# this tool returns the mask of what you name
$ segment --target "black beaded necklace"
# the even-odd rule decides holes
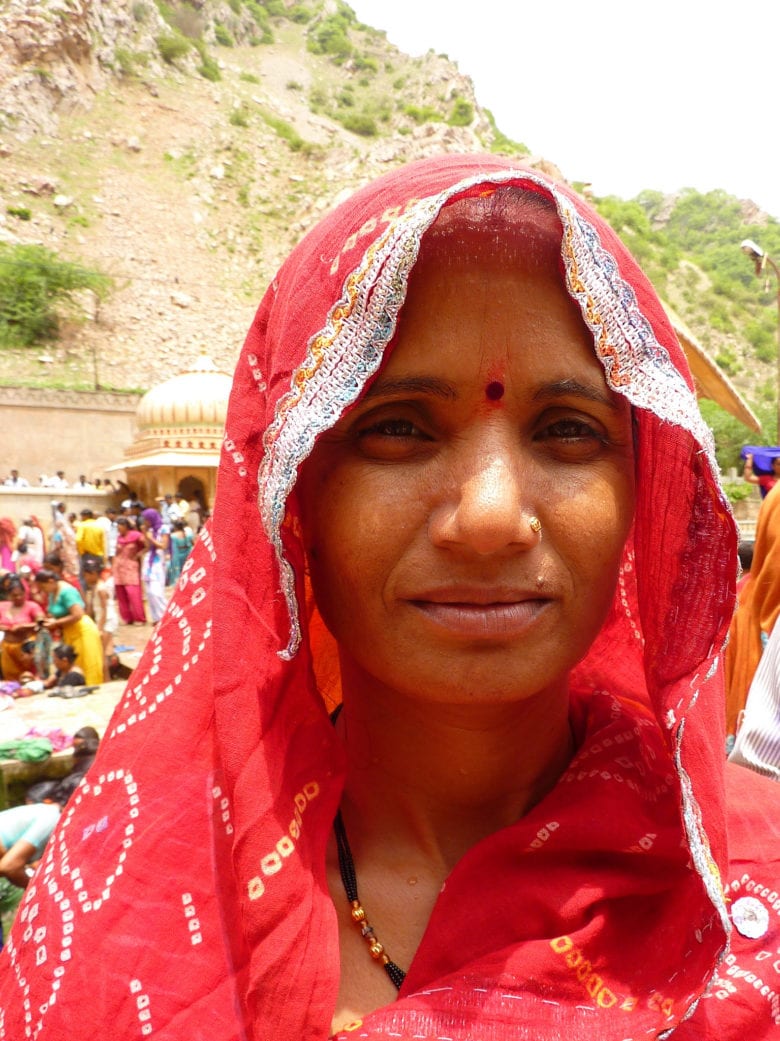
[[[339,809],[334,824],[334,828],[337,844],[340,873],[345,892],[351,906],[351,917],[369,946],[369,953],[374,960],[381,964],[394,986],[399,990],[407,974],[386,954],[384,947],[378,940],[366,917],[366,913],[358,897],[356,874],[352,855],[340,810]]]

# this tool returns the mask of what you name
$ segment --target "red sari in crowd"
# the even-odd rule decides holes
[[[120,615],[124,623],[142,622],[146,620],[141,583],[141,561],[146,545],[143,534],[136,529],[121,525],[112,566],[116,597]]]
[[[338,208],[290,255],[260,306],[238,366],[229,411],[213,523],[201,536],[110,727],[90,776],[72,799],[22,905],[0,972],[0,1041],[86,1039],[104,1034],[178,1041],[312,1041],[328,1037],[340,976],[335,910],[326,886],[325,853],[343,782],[343,756],[321,698],[332,686],[332,649],[307,594],[295,484],[298,465],[370,383],[388,350],[421,236],[450,200],[512,187],[552,199],[561,224],[561,270],[590,330],[611,389],[630,399],[635,420],[638,503],[610,616],[571,680],[575,755],[555,788],[524,817],[471,849],[449,877],[397,999],[337,1035],[347,1038],[455,1041],[621,1041],[671,1036],[688,1041],[771,1038],[780,1022],[778,843],[769,782],[745,772],[725,789],[721,652],[734,601],[736,530],[717,480],[711,435],[700,417],[685,359],[654,291],[610,229],[570,191],[496,156],[436,158],[393,172]]]

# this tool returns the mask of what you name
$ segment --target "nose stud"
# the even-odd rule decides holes
[[[540,520],[535,516],[531,516],[529,520],[529,525],[531,529],[534,533],[539,534],[541,539],[541,533],[542,525]]]

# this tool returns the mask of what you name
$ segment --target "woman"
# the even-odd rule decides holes
[[[76,666],[77,653],[74,647],[64,643],[53,648],[52,655],[55,673],[44,682],[44,689],[75,687],[85,686],[86,681],[85,676],[81,669]]]
[[[114,596],[114,581],[110,571],[105,571],[97,561],[87,561],[82,568],[86,587],[84,597],[87,613],[94,621],[100,634],[103,651],[104,674],[103,678],[104,682],[110,681],[109,664],[114,654],[113,638],[118,624],[118,617],[116,603]]]
[[[169,528],[163,521],[159,512],[153,508],[147,508],[142,513],[141,530],[145,539],[146,551],[142,566],[143,583],[149,608],[153,623],[156,624],[163,616],[167,602],[165,594],[167,567],[167,555],[170,541]]]
[[[118,535],[115,554],[112,564],[112,569],[119,612],[124,624],[145,623],[146,619],[140,580],[140,562],[145,546],[144,536],[134,526],[128,517],[120,515],[117,519]]]
[[[71,899],[66,873],[76,854],[88,893],[102,892],[99,910],[77,916],[55,1004],[32,1016],[39,1039],[91,1037],[107,1021],[120,1037],[144,1027],[168,1038],[380,1039],[579,1039],[769,1037],[772,999],[745,980],[755,951],[780,945],[775,915],[733,896],[734,946],[726,956],[729,917],[717,865],[729,886],[774,884],[746,850],[752,820],[731,835],[738,876],[726,860],[719,656],[735,595],[736,537],[682,354],[652,289],[613,234],[571,193],[503,159],[476,156],[438,158],[394,172],[343,204],[295,249],[264,298],[236,373],[213,520],[196,547],[85,784],[78,792],[41,871],[41,884]],[[46,1001],[55,968],[32,972],[43,941],[21,944],[18,934],[0,978],[7,1033]],[[54,936],[61,912],[42,887],[25,904]],[[750,808],[761,808],[765,780],[741,770]],[[81,837],[100,818],[109,824],[90,851]],[[101,937],[102,987],[86,956]],[[717,992],[701,997],[725,956]],[[332,724],[321,700],[344,705]],[[165,784],[175,771],[176,800]]]
[[[759,513],[749,581],[740,594],[739,606],[734,615],[725,654],[727,701],[727,741],[731,746],[740,728],[749,690],[759,664],[763,649],[770,637],[780,613],[780,492],[772,488],[762,503]]]
[[[28,598],[23,584],[20,578],[12,576],[7,585],[9,597],[8,601],[0,601],[0,632],[4,633],[0,649],[0,671],[4,680],[14,681],[30,669],[30,656],[23,650],[24,643],[34,637],[38,623],[43,620],[44,612],[35,602]]]
[[[178,581],[184,564],[192,548],[194,541],[191,531],[187,530],[184,521],[178,519],[172,523],[172,528],[170,536],[170,564],[168,578],[168,585],[175,585]]]
[[[15,572],[14,554],[16,549],[17,539],[17,529],[13,520],[8,517],[0,517],[0,570]]]
[[[771,457],[769,462],[770,472],[762,471],[756,472],[753,453],[746,453],[743,471],[743,479],[750,483],[759,485],[761,495],[763,499],[771,491],[780,479],[780,456]]]
[[[40,570],[36,576],[36,583],[48,598],[48,615],[45,625],[49,631],[57,629],[61,631],[63,643],[68,644],[74,649],[78,665],[88,685],[99,685],[103,680],[103,659],[100,635],[94,621],[86,614],[83,598],[70,584],[50,570]]]

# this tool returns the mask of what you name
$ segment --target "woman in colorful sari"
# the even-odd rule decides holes
[[[118,535],[115,554],[112,564],[115,591],[119,612],[124,624],[145,623],[146,619],[141,583],[141,561],[145,547],[145,538],[128,517],[120,516],[117,520]]]
[[[48,597],[48,617],[45,625],[50,630],[61,630],[62,642],[71,646],[76,651],[76,663],[84,675],[86,685],[97,685],[103,682],[103,654],[100,634],[95,623],[86,613],[83,597],[72,585],[51,571],[41,570],[35,576],[36,584]]]
[[[170,564],[168,576],[168,585],[175,585],[181,574],[182,568],[194,544],[194,539],[191,531],[187,528],[183,520],[175,520],[172,524],[170,538]]]
[[[35,636],[37,624],[43,620],[44,613],[37,603],[28,598],[25,588],[20,578],[12,576],[7,585],[9,596],[8,601],[0,601],[0,631],[4,635],[0,647],[0,672],[5,681],[15,681],[30,668],[29,654],[24,651],[24,644]]]
[[[168,562],[167,555],[169,544],[169,527],[163,521],[159,512],[153,508],[147,508],[142,512],[141,529],[146,545],[146,553],[143,559],[142,568],[143,583],[152,620],[156,624],[163,616],[167,601],[165,595]]]
[[[114,718],[90,776],[74,797],[22,907],[0,971],[0,1040],[31,1030],[40,1041],[91,1038],[110,1022],[114,1035],[186,1039],[521,1041],[770,1038],[777,1015],[775,972],[756,955],[778,948],[777,821],[766,810],[767,779],[735,766],[744,803],[727,814],[724,795],[722,649],[734,601],[736,533],[681,349],[651,287],[612,232],[571,191],[499,157],[454,155],[412,165],[371,184],[325,219],[288,258],[260,306],[236,372],[214,511]]]

